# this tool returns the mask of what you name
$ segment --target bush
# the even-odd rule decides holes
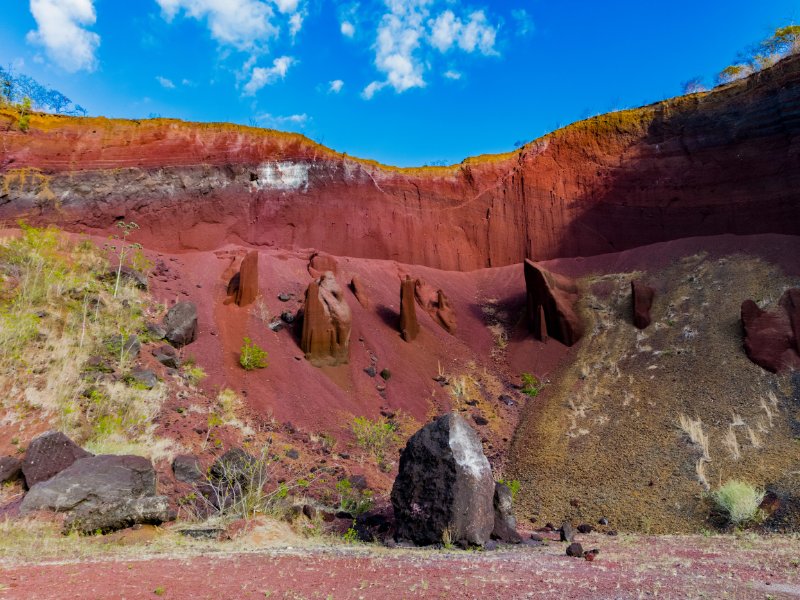
[[[373,454],[378,461],[382,461],[388,449],[395,444],[398,438],[397,433],[397,423],[395,422],[383,419],[372,421],[363,416],[355,419],[351,426],[351,429],[355,436],[359,446],[365,450]]]
[[[526,373],[522,373],[522,378],[523,386],[521,391],[526,395],[534,397],[538,395],[544,387],[550,384],[549,383],[541,381],[539,377]]]
[[[735,480],[730,480],[716,492],[712,492],[711,496],[716,503],[718,509],[728,516],[730,522],[737,526],[750,522],[757,522],[763,518],[763,511],[758,509],[766,494],[764,490],[757,488],[746,482]]]
[[[240,364],[246,371],[268,367],[267,358],[267,353],[251,342],[250,338],[244,338],[244,345],[241,350],[240,360]]]

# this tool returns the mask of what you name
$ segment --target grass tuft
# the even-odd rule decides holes
[[[759,508],[767,492],[746,482],[735,480],[730,480],[717,491],[710,495],[716,503],[718,509],[728,516],[729,521],[736,526],[752,522],[756,522],[763,518],[763,512]]]

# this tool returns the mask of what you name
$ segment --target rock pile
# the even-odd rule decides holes
[[[352,313],[344,297],[343,291],[336,281],[333,273],[329,271],[322,274],[320,279],[311,283],[306,292],[303,312],[301,348],[309,361],[316,366],[329,365],[336,365],[348,362],[348,353],[352,319]]]
[[[532,261],[526,259],[524,265],[527,296],[527,315],[529,331],[544,341],[550,336],[568,346],[574,345],[583,335],[583,327],[572,307],[578,296],[577,286],[567,278],[549,272]]]

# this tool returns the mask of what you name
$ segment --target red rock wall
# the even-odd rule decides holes
[[[566,127],[510,154],[468,159],[452,167],[399,169],[341,155],[297,135],[225,124],[196,124],[164,119],[136,121],[34,115],[29,132],[18,132],[13,114],[0,111],[0,219],[58,223],[70,229],[107,231],[116,219],[134,220],[143,228],[139,240],[165,251],[209,250],[232,240],[258,246],[312,247],[336,255],[387,259],[451,270],[465,270],[559,257],[595,255],[683,237],[721,234],[800,233],[800,57],[785,60],[764,73],[713,91],[601,116]]]

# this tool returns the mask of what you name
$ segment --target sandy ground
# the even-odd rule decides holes
[[[90,561],[3,565],[0,578],[2,598],[48,599],[53,600],[83,598],[101,599],[170,598],[323,598],[327,599],[502,598],[612,599],[617,598],[800,598],[800,541],[794,536],[621,536],[587,535],[577,538],[587,549],[600,548],[600,554],[593,562],[564,556],[564,545],[554,539],[537,548],[522,547],[489,553],[418,549],[389,550],[374,546],[334,546],[288,547],[242,553],[226,552],[224,543],[217,547],[220,551],[163,556],[143,554]]]

